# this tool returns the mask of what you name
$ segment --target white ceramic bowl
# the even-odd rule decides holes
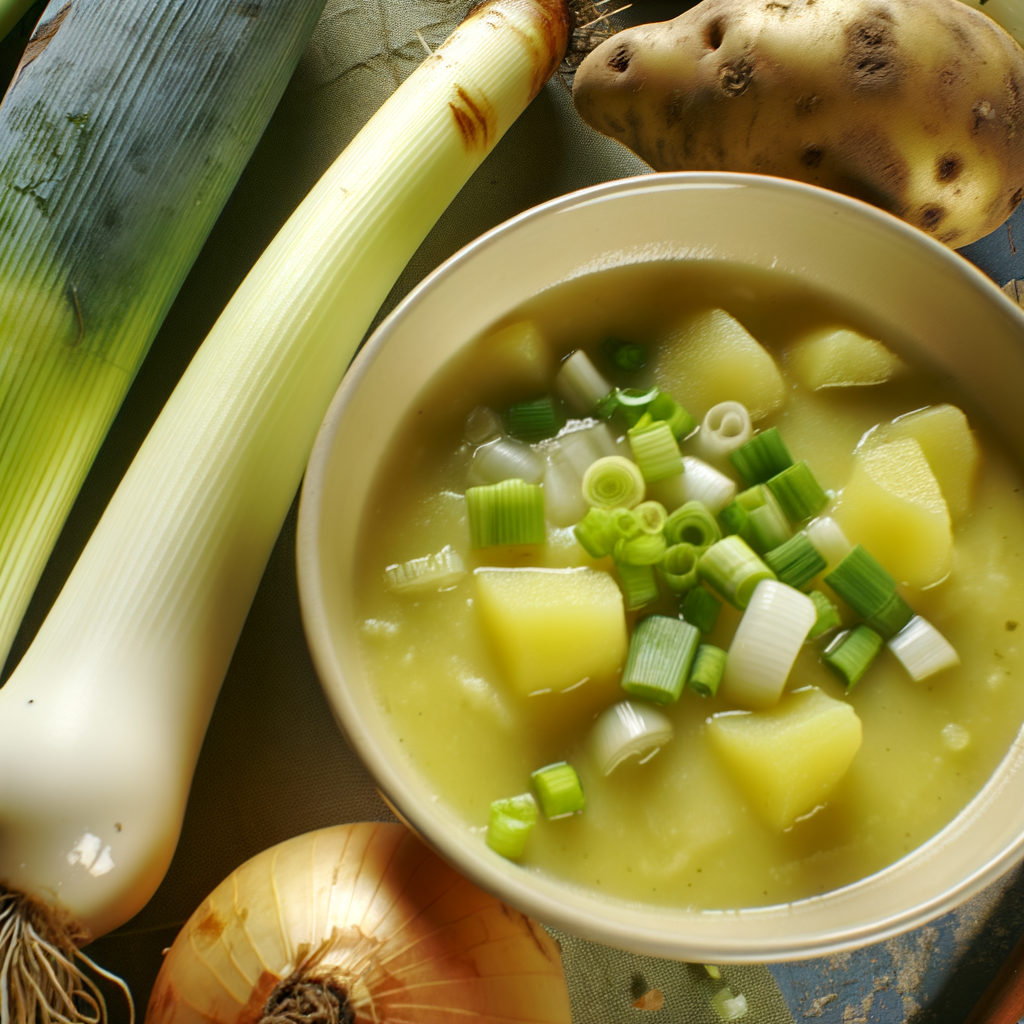
[[[627,950],[698,962],[767,961],[821,955],[883,939],[946,911],[997,877],[1024,853],[1024,742],[1019,738],[981,794],[941,833],[894,865],[851,886],[792,904],[738,911],[689,911],[617,901],[526,871],[490,852],[449,807],[430,799],[430,790],[402,752],[359,662],[354,624],[352,574],[361,517],[374,472],[391,439],[377,410],[411,405],[426,380],[466,341],[511,309],[555,282],[610,265],[659,259],[725,259],[795,275],[828,292],[871,307],[903,341],[958,380],[982,401],[1018,459],[1024,457],[1024,314],[964,259],[890,215],[848,198],[790,181],[746,175],[679,173],[624,180],[575,193],[526,212],[476,240],[427,278],[378,329],[345,378],[323,424],[306,475],[299,521],[298,568],[304,624],[319,676],[342,729],[390,802],[441,854],[475,882],[530,915],[572,933]]]

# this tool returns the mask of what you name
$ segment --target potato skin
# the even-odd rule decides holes
[[[657,170],[731,170],[775,175],[809,182],[868,201],[912,223],[948,245],[962,246],[989,233],[1005,221],[1024,195],[1024,51],[991,19],[957,0],[705,0],[673,21],[634,27],[609,38],[589,55],[577,72],[572,96],[580,115],[595,129],[625,144]]]

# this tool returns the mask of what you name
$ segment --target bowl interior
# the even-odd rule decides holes
[[[628,950],[698,962],[762,961],[819,955],[872,942],[921,923],[972,894],[1012,864],[1024,849],[1024,747],[1019,738],[988,785],[948,827],[919,849],[876,875],[831,893],[785,906],[718,912],[664,909],[618,901],[528,872],[490,852],[441,801],[436,803],[397,743],[359,662],[352,582],[360,522],[374,473],[392,438],[377,413],[386,394],[389,408],[409,408],[425,383],[459,347],[501,316],[551,284],[606,267],[663,259],[728,260],[785,273],[873,310],[904,345],[958,380],[988,413],[1019,461],[1024,453],[1024,421],[1017,404],[1024,385],[1024,314],[965,260],[894,218],[845,197],[781,179],[722,174],[666,174],[601,185],[531,210],[475,241],[421,284],[378,330],[345,379],[324,422],[306,475],[299,521],[298,568],[304,622],[317,670],[340,725],[392,804],[438,851],[478,884],[531,915],[575,934]]]

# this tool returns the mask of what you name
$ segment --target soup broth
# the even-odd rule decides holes
[[[672,722],[675,737],[645,764],[631,758],[603,777],[588,754],[587,739],[597,713],[624,696],[615,680],[522,697],[512,688],[481,624],[473,569],[488,566],[593,566],[615,574],[610,559],[590,559],[569,528],[548,527],[548,544],[472,550],[464,499],[472,447],[463,439],[467,415],[481,404],[500,410],[544,390],[494,362],[485,337],[470,344],[429,383],[401,426],[378,476],[363,522],[356,587],[361,619],[361,657],[408,759],[484,844],[491,801],[528,791],[532,770],[564,759],[578,770],[588,804],[582,813],[535,826],[520,862],[525,870],[542,872],[623,899],[699,908],[751,907],[795,900],[842,886],[883,868],[934,835],[979,791],[1011,744],[1024,718],[1020,619],[1024,616],[1024,505],[1019,474],[965,398],[920,362],[884,383],[810,391],[795,382],[784,355],[795,339],[816,326],[839,323],[878,339],[906,358],[900,340],[863,310],[847,308],[782,275],[707,262],[650,264],[603,271],[560,284],[509,315],[494,328],[526,319],[536,324],[552,354],[552,366],[575,349],[584,348],[613,385],[642,389],[657,379],[661,340],[690,315],[714,307],[730,312],[774,357],[786,381],[786,403],[754,427],[777,426],[795,460],[807,459],[821,485],[841,500],[859,442],[872,428],[917,409],[948,402],[965,409],[982,453],[968,513],[954,523],[954,568],[940,584],[921,590],[900,588],[913,610],[936,626],[957,651],[962,664],[916,683],[885,647],[860,682],[849,691],[820,658],[828,637],[803,644],[787,681],[787,692],[811,685],[852,706],[863,725],[863,744],[826,803],[782,832],[766,824],[708,741],[709,717],[736,707],[720,695],[706,699],[686,688],[677,703],[660,709]],[[394,594],[385,583],[384,567],[439,551],[447,545],[460,553],[469,572],[452,586],[426,594]],[[649,362],[636,372],[617,372],[601,354],[601,340],[610,335],[646,345]],[[727,650],[742,613],[725,604],[708,642]],[[665,591],[656,603],[626,614],[629,624],[651,613],[676,616],[678,606]],[[699,421],[707,409],[683,403]]]

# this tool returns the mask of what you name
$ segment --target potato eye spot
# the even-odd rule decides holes
[[[945,209],[940,206],[930,206],[922,210],[920,224],[926,230],[934,230],[946,215]]]
[[[704,37],[704,42],[706,43],[709,50],[717,50],[722,44],[725,34],[722,30],[722,23],[719,21],[713,21],[708,27],[707,33]]]
[[[1011,211],[1015,209],[1024,198],[1024,188],[1017,188],[1010,198],[1010,202],[1009,207]]]
[[[615,71],[619,73],[623,73],[628,69],[630,62],[630,54],[624,45],[617,48],[608,61],[608,66]]]
[[[808,168],[815,168],[819,166],[823,158],[823,154],[820,148],[815,145],[808,145],[803,151],[800,158],[801,163]]]
[[[952,155],[947,155],[939,158],[937,164],[937,180],[945,182],[950,182],[956,179],[959,175],[962,169],[962,162],[959,157]]]
[[[737,97],[743,94],[749,86],[753,71],[753,65],[746,57],[722,66],[719,73],[721,91],[729,97]]]

